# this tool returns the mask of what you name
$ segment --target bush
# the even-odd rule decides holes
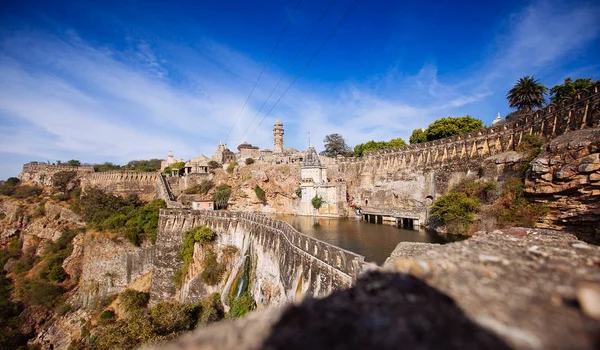
[[[255,162],[253,158],[246,158],[245,163],[246,165],[250,165],[254,163]]]
[[[523,188],[523,183],[520,179],[514,178],[510,178],[505,181],[502,196],[493,206],[493,211],[497,217],[497,221],[500,226],[527,226],[532,227],[541,217],[547,213],[547,208],[541,204],[531,203],[524,197]]]
[[[9,243],[7,249],[8,255],[10,258],[17,259],[21,256],[22,252],[22,241],[17,237],[13,237]]]
[[[221,164],[213,160],[212,160],[208,162],[208,165],[209,169],[213,170],[221,167]]]
[[[59,304],[64,297],[65,290],[60,286],[41,280],[36,280],[34,281],[28,281],[24,282],[21,291],[23,299],[27,304],[34,304],[51,308]]]
[[[220,295],[217,293],[213,293],[204,299],[200,304],[202,311],[199,317],[198,323],[204,325],[222,320],[225,315],[224,311],[223,306],[220,300]]]
[[[116,316],[114,311],[112,310],[106,310],[102,312],[99,317],[101,323],[110,323],[116,319]]]
[[[267,200],[265,191],[258,185],[256,185],[254,189],[254,191],[258,199],[264,204],[265,204]]]
[[[302,187],[301,189],[300,187],[295,190],[296,195],[300,198],[302,198]]]
[[[535,135],[531,135],[527,134],[522,137],[520,144],[516,148],[517,152],[521,153],[525,155],[525,160],[530,161],[536,157],[541,151],[541,147],[546,143],[546,140],[542,137]]]
[[[204,180],[199,184],[197,184],[192,186],[188,188],[183,192],[186,194],[206,194],[214,187],[214,183],[212,181],[208,180]]]
[[[433,204],[431,210],[431,215],[435,218],[442,224],[447,226],[449,233],[456,234],[465,234],[474,221],[474,216],[480,208],[480,204],[478,198],[469,198],[466,194],[462,193],[451,192],[438,198]]]
[[[13,187],[19,184],[20,182],[20,180],[16,177],[9,177],[5,182],[6,185],[13,186]]]
[[[316,195],[312,198],[311,203],[314,208],[318,210],[319,209],[321,208],[324,203],[324,200],[319,196],[315,194]]]
[[[474,180],[464,179],[461,181],[450,190],[450,192],[457,192],[464,193],[467,197],[474,198],[478,198],[481,202],[486,203],[490,203],[495,199],[497,190],[497,182],[492,180]]]
[[[223,185],[218,186],[213,196],[213,200],[217,209],[221,209],[226,208],[232,191],[230,187],[225,184],[221,184]]]
[[[13,199],[14,198],[23,199],[33,197],[40,195],[43,191],[40,187],[27,185],[19,185],[21,186],[17,186],[12,194]]]
[[[189,266],[193,261],[194,246],[196,242],[203,244],[208,244],[214,242],[216,235],[212,229],[206,226],[202,225],[192,228],[184,233],[184,238],[182,247],[179,253],[179,257],[183,260],[183,264],[181,268],[177,269],[172,277],[172,281],[178,289],[182,285]]]
[[[140,292],[135,290],[129,289],[124,290],[119,296],[121,303],[125,311],[129,314],[133,313],[133,312],[144,308],[147,306],[149,299],[149,293],[145,292]]]
[[[236,166],[237,166],[237,162],[233,162],[228,165],[227,170],[226,168],[227,173],[232,174],[233,174],[233,172]]]
[[[204,258],[202,263],[204,268],[201,273],[201,277],[204,282],[208,285],[217,285],[221,280],[225,271],[225,266],[218,263],[217,258],[217,254],[211,248],[206,254]]]
[[[56,173],[52,176],[52,180],[53,186],[63,193],[66,193],[68,188],[71,183],[75,178],[78,172],[74,171],[61,171]]]
[[[192,329],[195,324],[197,316],[194,315],[194,309],[192,306],[175,303],[161,302],[153,307],[151,310],[152,323],[155,332],[160,335],[168,335],[174,333],[178,333]]]
[[[256,303],[250,294],[246,291],[232,301],[231,308],[229,312],[229,317],[233,318],[237,318],[245,316],[249,312],[256,308]]]

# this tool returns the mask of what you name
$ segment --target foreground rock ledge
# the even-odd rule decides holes
[[[307,300],[300,305],[254,313],[243,319],[204,328],[160,348],[165,349],[310,349],[325,348],[342,349],[359,347],[377,349],[407,348],[502,349],[542,349],[565,348],[592,349],[600,347],[600,320],[594,318],[594,311],[598,311],[597,297],[600,284],[600,248],[577,240],[574,236],[556,231],[515,228],[501,231],[480,232],[468,240],[440,246],[424,244],[415,257],[415,246],[409,247],[412,253],[404,255],[397,249],[395,256],[412,256],[387,262],[385,271],[366,273],[353,288],[319,300]]]

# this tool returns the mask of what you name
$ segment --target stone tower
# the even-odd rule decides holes
[[[284,149],[284,130],[282,122],[278,121],[276,121],[274,125],[273,133],[274,137],[274,153],[283,153]]]

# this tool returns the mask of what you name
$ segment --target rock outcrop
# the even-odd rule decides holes
[[[568,228],[574,231],[579,238],[596,244],[600,243],[600,129],[585,129],[565,134],[551,141],[546,148],[531,164],[531,170],[526,182],[525,191],[533,197],[535,201],[545,204],[549,209],[549,213],[543,218],[542,227],[562,230]]]
[[[379,348],[447,348],[534,349],[563,348],[594,349],[600,345],[600,320],[595,318],[597,289],[600,284],[600,248],[577,240],[573,235],[549,230],[514,228],[501,231],[480,232],[469,240],[442,245],[423,246],[422,254],[415,253],[416,257],[398,259],[384,272],[371,272],[362,277],[352,289],[336,292],[323,299],[306,301],[299,305],[252,314],[245,319],[202,329],[160,349],[234,349]]]

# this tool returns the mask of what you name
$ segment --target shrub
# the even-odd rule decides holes
[[[221,184],[223,185],[218,186],[213,196],[213,200],[217,209],[221,209],[226,208],[232,191],[230,187],[225,184]]]
[[[209,169],[213,170],[221,167],[221,164],[213,160],[212,160],[208,162],[208,165]]]
[[[59,304],[64,296],[64,289],[60,286],[41,280],[35,280],[33,281],[27,281],[23,283],[22,290],[23,300],[29,304],[34,304],[51,308]]]
[[[546,140],[542,137],[535,135],[531,135],[527,134],[522,137],[520,144],[516,148],[517,152],[524,154],[527,160],[529,161],[536,157],[541,151],[541,147],[546,143]]]
[[[526,226],[533,227],[540,217],[547,213],[547,208],[541,204],[531,203],[524,197],[523,188],[523,183],[520,179],[514,178],[510,178],[505,181],[502,196],[493,206],[493,211],[497,218],[499,226]]]
[[[319,196],[315,194],[316,195],[312,198],[311,203],[314,208],[318,210],[319,209],[321,208],[324,202],[324,200]]]
[[[195,325],[196,318],[193,311],[194,311],[192,306],[175,303],[162,302],[151,308],[151,313],[153,328],[156,333],[160,335],[168,335],[173,333],[177,333],[189,330]]]
[[[295,190],[296,195],[300,198],[302,198],[302,187],[301,189],[300,187]]]
[[[214,187],[214,183],[212,181],[208,180],[204,180],[199,184],[197,184],[192,186],[188,188],[183,192],[186,194],[206,194]]]
[[[254,163],[255,162],[253,158],[246,158],[245,163],[246,165],[250,165]]]
[[[23,199],[33,197],[40,195],[43,191],[40,187],[27,185],[19,185],[21,186],[17,186],[12,194],[13,199],[14,198]]]
[[[217,285],[221,280],[225,271],[225,266],[217,262],[217,254],[211,248],[206,254],[204,258],[202,263],[204,268],[201,273],[201,277],[204,282],[209,285]]]
[[[438,198],[433,204],[431,210],[431,215],[441,223],[447,226],[449,233],[456,234],[465,234],[470,226],[474,221],[474,215],[479,210],[480,204],[478,198],[469,198],[466,194],[462,193],[451,192]]]
[[[266,203],[266,194],[264,190],[258,185],[256,185],[254,189],[254,191],[258,199],[264,204]]]
[[[196,227],[189,231],[189,232],[193,234],[194,240],[199,243],[204,244],[213,242],[216,238],[216,234],[214,232],[211,228],[203,225]]]
[[[5,184],[11,186],[15,186],[20,183],[20,180],[16,177],[9,177],[5,182]]]
[[[9,243],[7,249],[9,258],[17,259],[21,256],[22,250],[22,241],[17,237],[13,237]]]
[[[43,217],[45,214],[45,205],[44,203],[40,203],[34,210],[32,217],[35,218]]]
[[[207,297],[200,303],[202,311],[199,317],[198,323],[205,325],[211,323],[216,322],[224,318],[225,313],[224,312],[223,306],[220,300],[220,295],[217,293],[213,293]]]
[[[78,172],[74,171],[61,171],[56,173],[52,176],[52,180],[53,186],[63,193],[66,193],[68,188],[71,183],[75,178]]]
[[[496,196],[497,188],[497,182],[492,180],[472,180],[464,179],[461,181],[450,190],[450,192],[457,192],[464,193],[468,197],[473,198],[477,198],[484,203],[488,203],[494,200]]]
[[[194,246],[196,242],[203,244],[208,244],[212,242],[216,239],[216,235],[212,229],[206,226],[202,225],[192,228],[184,233],[184,238],[182,247],[179,253],[179,257],[183,260],[183,264],[181,268],[177,269],[172,277],[172,280],[176,287],[181,287],[189,266],[193,261]]]
[[[1,195],[10,196],[14,193],[15,189],[15,186],[13,186],[9,185],[5,183],[0,185],[0,193]]]
[[[115,312],[114,311],[109,309],[102,312],[99,317],[101,323],[109,323],[115,320],[116,318]]]
[[[245,316],[249,312],[256,308],[256,303],[250,294],[246,291],[232,301],[231,308],[229,312],[229,317],[233,318],[237,318]]]
[[[129,314],[133,312],[144,308],[147,306],[149,299],[149,293],[145,292],[140,292],[135,290],[129,289],[124,290],[119,296],[121,303],[125,311]]]
[[[237,166],[237,162],[233,162],[228,165],[227,170],[226,168],[227,173],[232,174],[233,174],[233,172],[236,166]]]

